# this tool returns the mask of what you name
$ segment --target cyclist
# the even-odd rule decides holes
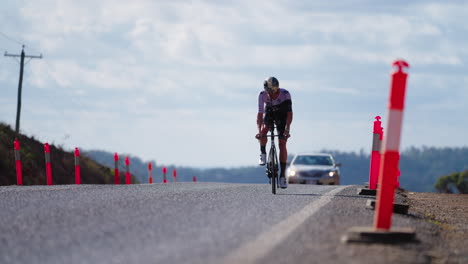
[[[280,152],[279,157],[281,171],[279,180],[280,188],[287,188],[285,172],[287,161],[287,148],[286,146],[287,140],[290,136],[290,127],[293,117],[291,95],[287,90],[279,87],[279,81],[274,77],[270,77],[264,81],[264,91],[260,92],[258,100],[258,105],[257,124],[259,132],[256,137],[260,142],[260,149],[261,151],[259,163],[262,166],[266,164],[266,149],[267,139],[266,135],[269,130],[269,124],[274,121],[276,125],[279,137],[279,148]]]

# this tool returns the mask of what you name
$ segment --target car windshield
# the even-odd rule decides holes
[[[331,166],[334,164],[333,163],[332,159],[328,156],[322,156],[304,155],[300,155],[302,156],[297,156],[294,162],[295,165],[320,165]]]

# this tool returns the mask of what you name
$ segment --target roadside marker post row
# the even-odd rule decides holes
[[[14,151],[16,168],[17,184],[18,185],[23,185],[22,172],[22,168],[20,152],[20,143],[18,139],[15,139],[14,144]]]
[[[394,208],[393,204],[396,186],[396,181],[398,170],[400,138],[402,127],[406,82],[408,74],[403,71],[403,68],[408,68],[409,64],[402,60],[397,60],[392,65],[398,68],[392,75],[389,100],[386,133],[383,146],[380,166],[377,190],[377,199],[375,204],[374,223],[373,227],[354,227],[349,229],[346,235],[342,237],[342,242],[374,243],[372,242],[383,243],[415,242],[415,232],[413,228],[395,228],[391,229],[391,219]]]
[[[15,139],[14,144],[14,151],[16,170],[17,185],[23,185],[22,168],[20,150],[20,141],[17,139]],[[48,143],[44,143],[44,148],[46,171],[46,185],[53,185],[52,175],[51,156],[50,146]],[[74,153],[75,177],[75,184],[80,185],[81,183],[81,169],[80,158],[81,156],[79,148],[75,148]],[[118,153],[114,153],[114,182],[116,185],[120,184],[119,163],[119,157]],[[130,163],[130,158],[126,156],[125,163],[126,168],[125,179],[125,184],[131,184]],[[148,164],[148,181],[151,185],[153,183],[153,179],[152,174],[153,167],[151,161]],[[167,183],[167,167],[162,167],[163,175],[163,183]],[[173,173],[174,182],[177,182],[177,171],[174,167]],[[193,182],[197,182],[196,176],[193,176]]]

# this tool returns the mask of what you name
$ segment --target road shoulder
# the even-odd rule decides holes
[[[432,239],[430,242],[432,249],[426,254],[432,259],[431,263],[468,263],[468,195],[454,194],[422,193],[412,192],[406,192],[410,208],[409,213],[423,220],[432,224],[432,229],[422,231],[428,234],[432,233],[437,239]]]

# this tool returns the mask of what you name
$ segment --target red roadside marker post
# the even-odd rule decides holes
[[[175,168],[173,170],[173,176],[174,182],[177,182],[177,172]]]
[[[153,183],[152,172],[152,164],[150,161],[148,164],[148,174],[149,184],[152,184]]]
[[[380,153],[381,149],[381,145],[382,139],[383,129],[381,125],[380,116],[376,116],[373,127],[373,134],[372,149],[370,163],[369,177],[368,188],[358,188],[358,195],[364,195],[375,196],[377,191],[376,192],[379,171],[381,155]]]
[[[114,164],[115,162],[114,171],[114,176],[115,184],[118,185],[120,181],[119,166],[118,167],[119,163],[119,158],[118,153],[115,153],[114,156]]]
[[[197,177],[195,176],[193,176],[193,182],[197,182]]]
[[[126,169],[126,175],[125,173],[126,181],[126,185],[131,184],[131,178],[129,169],[130,163],[129,157],[126,157],[125,161]]]
[[[389,230],[391,226],[391,218],[393,210],[393,205],[397,174],[398,174],[399,152],[404,107],[404,103],[406,88],[407,73],[403,72],[403,67],[410,67],[405,61],[399,60],[392,64],[399,69],[392,74],[392,80],[388,110],[387,130],[388,131],[384,141],[384,146],[382,154],[381,168],[379,174],[379,178],[378,195],[376,203],[376,209],[374,221],[374,229],[380,229]]]
[[[14,150],[16,167],[17,185],[23,185],[22,171],[22,167],[20,153],[20,143],[18,139],[15,139],[14,144]]]
[[[382,133],[381,120],[380,122],[381,116],[377,116],[375,117],[376,121],[374,121],[373,140],[372,148],[371,161],[369,179],[369,189],[375,190],[377,188],[377,184],[380,164],[380,155],[381,147]]]
[[[404,60],[398,60],[392,64],[398,69],[392,74],[386,131],[387,130],[383,146],[378,182],[377,200],[375,205],[374,224],[372,228],[366,227],[352,227],[342,239],[345,242],[380,242],[382,243],[415,242],[415,232],[413,228],[394,228],[390,230],[396,184],[396,179],[398,171],[399,151],[403,117],[404,103],[406,88],[406,82],[408,74],[402,70],[410,66]]]
[[[75,155],[75,184],[79,185],[80,183],[81,185],[81,179],[80,162],[80,152],[78,148],[75,148],[74,157]]]
[[[163,176],[163,183],[167,183],[167,177],[166,179],[167,172],[167,168],[165,167],[162,168]]]
[[[50,147],[48,143],[45,143],[44,146],[45,155],[46,169],[46,181],[47,185],[52,185],[52,173],[51,162],[50,151]]]

